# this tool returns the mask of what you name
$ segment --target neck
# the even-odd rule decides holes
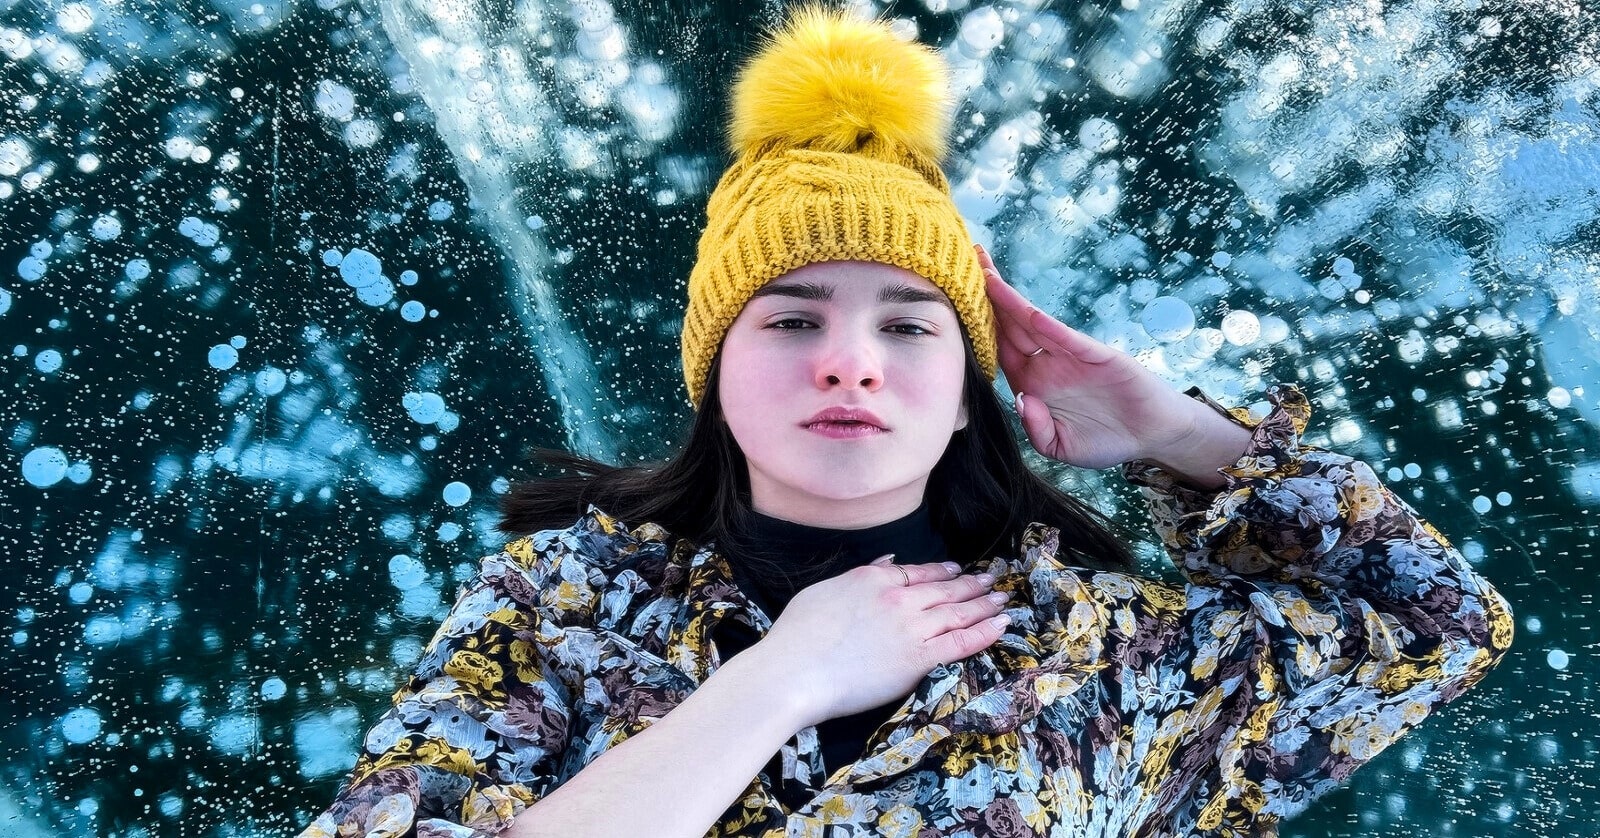
[[[903,518],[915,511],[922,505],[927,483],[926,477],[911,484],[871,495],[844,499],[825,498],[787,491],[762,479],[752,472],[750,506],[756,512],[764,516],[807,526],[839,530],[856,530],[876,526]]]

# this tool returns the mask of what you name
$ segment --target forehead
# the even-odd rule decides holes
[[[780,297],[829,302],[836,298],[835,288],[877,288],[876,301],[880,303],[936,303],[952,310],[953,306],[945,293],[930,281],[910,270],[882,263],[859,261],[830,261],[809,264],[782,274],[756,290],[751,297],[752,301],[765,297]]]

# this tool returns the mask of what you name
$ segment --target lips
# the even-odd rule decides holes
[[[864,409],[844,406],[836,406],[824,409],[802,423],[802,427],[810,428],[815,425],[824,424],[843,428],[855,425],[865,425],[878,430],[888,430],[884,422],[873,413]]]

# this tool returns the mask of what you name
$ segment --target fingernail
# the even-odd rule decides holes
[[[1002,604],[1009,600],[1011,596],[1010,592],[997,591],[986,595],[987,599],[996,604]]]
[[[959,574],[961,570],[960,565],[954,562],[944,562],[943,567],[951,573],[954,574]]]
[[[883,563],[891,561],[896,554],[891,553],[883,555],[873,561],[874,564]]]
[[[978,574],[975,578],[980,582],[980,584],[987,587],[995,581],[994,575],[986,572]]]
[[[1000,614],[990,619],[989,622],[999,628],[1003,628],[1009,624],[1011,619],[1009,615],[1005,614]]]

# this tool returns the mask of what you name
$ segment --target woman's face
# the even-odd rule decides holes
[[[718,383],[721,408],[730,431],[748,462],[753,507],[759,512],[799,523],[845,529],[869,526],[907,515],[920,504],[931,470],[945,452],[953,432],[968,423],[963,398],[965,351],[958,318],[945,293],[919,274],[891,265],[859,261],[810,263],[771,280],[746,304],[724,338]],[[818,412],[835,406],[869,411],[884,429],[807,425]]]

